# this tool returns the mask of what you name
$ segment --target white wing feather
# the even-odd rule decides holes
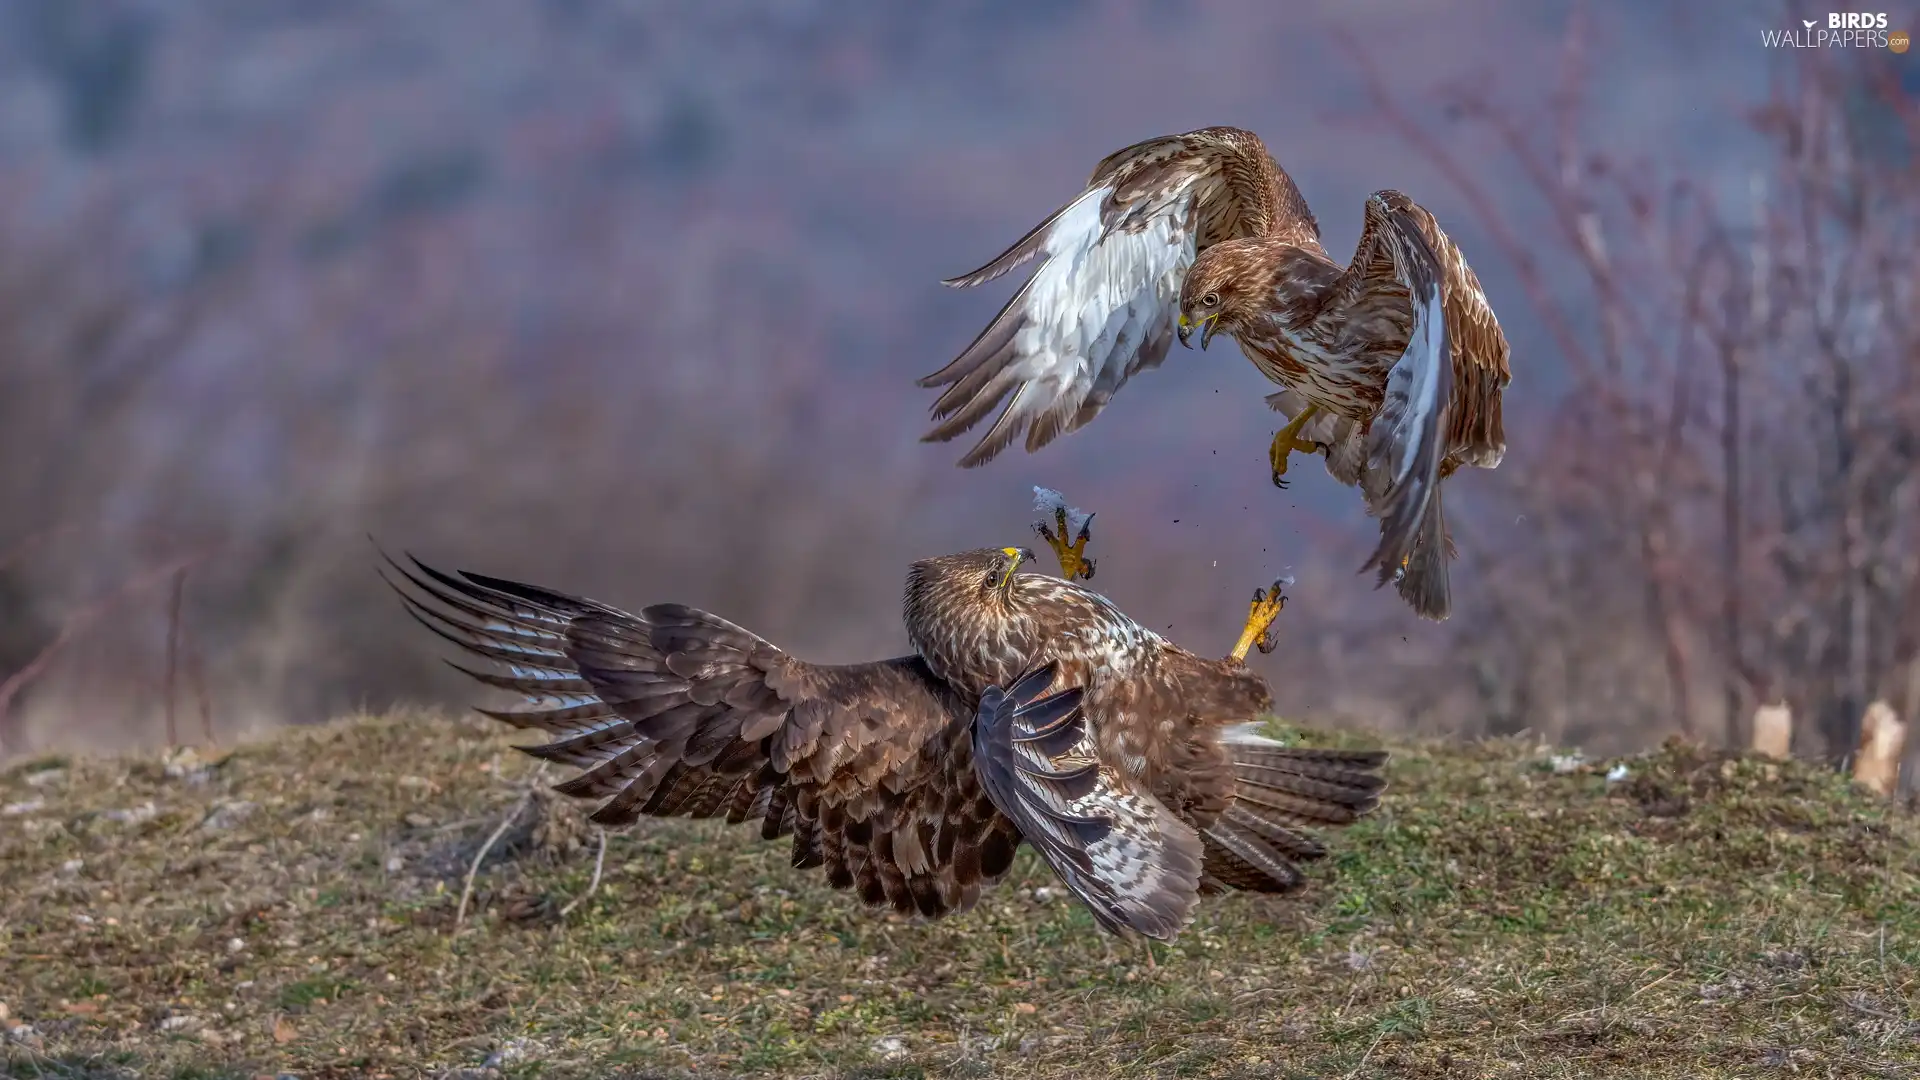
[[[1089,189],[1053,217],[1036,237],[1043,262],[1019,293],[959,358],[921,383],[930,386],[953,384],[933,405],[933,415],[942,421],[925,439],[946,442],[969,430],[1011,394],[1012,398],[987,432],[960,462],[964,466],[976,466],[994,457],[1024,431],[1029,452],[1089,422],[1136,372],[1162,364],[1173,341],[1181,283],[1195,256],[1191,190],[1183,189],[1153,207],[1134,212],[1111,228],[1102,222],[1103,208],[1115,189],[1105,186]],[[1033,255],[1015,255],[994,269],[1002,273]]]
[[[1372,429],[1369,465],[1390,464],[1394,488],[1414,480],[1424,445],[1440,435],[1439,422],[1447,397],[1442,388],[1451,382],[1452,363],[1447,339],[1440,284],[1437,278],[1428,283],[1423,293],[1412,296],[1413,322],[1408,344],[1389,372],[1381,423],[1376,423]],[[1431,464],[1437,468],[1441,455],[1435,455]]]

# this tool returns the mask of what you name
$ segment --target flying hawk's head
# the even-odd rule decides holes
[[[1176,334],[1183,345],[1191,347],[1190,337],[1197,328],[1202,331],[1200,346],[1204,350],[1218,332],[1234,334],[1255,314],[1257,291],[1248,287],[1249,269],[1257,269],[1257,263],[1250,262],[1251,251],[1243,251],[1241,241],[1227,241],[1209,247],[1197,257],[1183,281]]]

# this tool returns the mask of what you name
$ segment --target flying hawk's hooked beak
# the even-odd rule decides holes
[[[1201,350],[1205,351],[1211,339],[1217,332],[1217,323],[1221,314],[1217,312],[1201,320],[1196,324],[1183,313],[1178,320],[1176,334],[1181,344],[1185,347],[1191,348],[1190,337],[1196,325],[1203,330],[1200,346]]]

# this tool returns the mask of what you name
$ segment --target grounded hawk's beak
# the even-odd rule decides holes
[[[1026,548],[1006,547],[1002,550],[1009,560],[1005,575],[999,586],[1004,589],[1010,589],[1017,569],[1022,562],[1032,560],[1035,556],[1031,549]]]
[[[1183,312],[1178,318],[1176,333],[1179,341],[1183,347],[1191,348],[1190,340],[1193,324]]]

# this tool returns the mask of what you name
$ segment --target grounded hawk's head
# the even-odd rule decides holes
[[[1048,638],[1043,585],[1065,585],[1056,578],[1019,572],[1035,555],[1024,546],[980,549],[925,559],[913,563],[907,576],[903,614],[910,641],[919,654],[941,678],[974,695],[991,685],[1007,685],[1024,671],[1039,642]]]
[[[1034,552],[1025,546],[977,549],[920,560],[911,565],[908,581],[908,598],[938,596],[952,601],[971,602],[1004,606],[1011,599],[1017,569],[1035,559]]]

